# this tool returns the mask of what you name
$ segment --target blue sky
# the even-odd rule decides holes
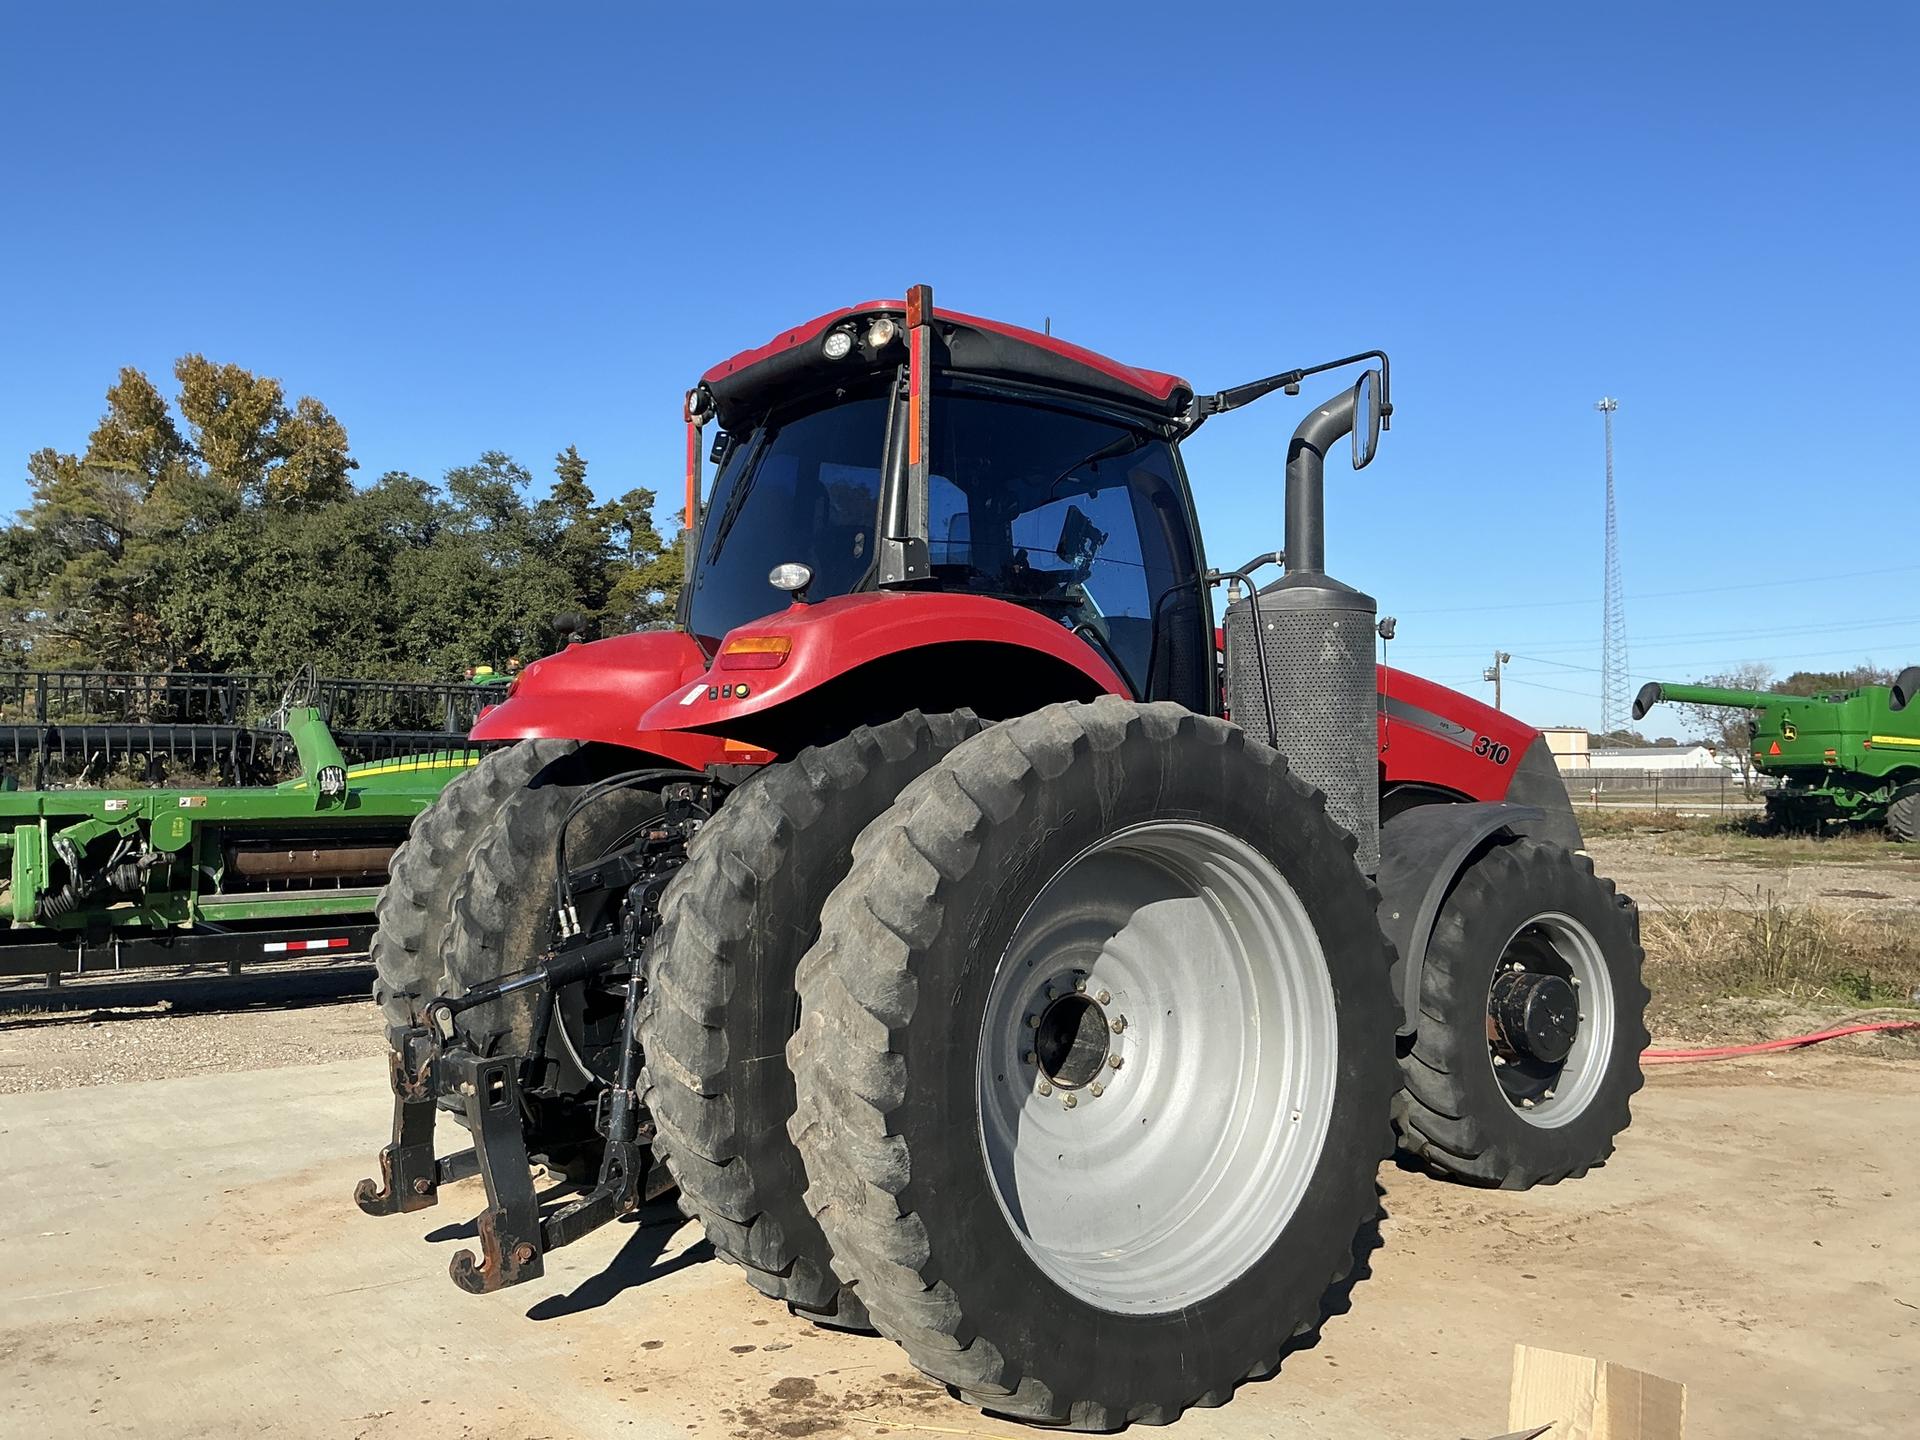
[[[1912,334],[1920,327],[1920,91],[1907,71],[1920,34],[1913,7],[1869,6],[1832,25],[1798,5],[1437,6],[1143,8],[978,4],[937,19],[877,5],[699,9],[461,6],[12,7],[0,30],[0,508],[23,504],[29,451],[81,446],[122,363],[168,381],[173,358],[193,349],[276,376],[340,415],[367,478],[394,467],[433,477],[494,447],[544,474],[556,450],[577,443],[601,492],[678,486],[680,392],[710,362],[832,306],[928,280],[941,303],[1036,326],[1209,388],[1376,345],[1394,356],[1396,423],[1372,469],[1330,472],[1329,568],[1402,619],[1393,661],[1475,693],[1490,650],[1513,651],[1508,706],[1537,724],[1597,721],[1602,393],[1620,397],[1615,451],[1634,672],[1674,680],[1760,659],[1790,669],[1920,661],[1920,410]],[[1311,395],[1222,417],[1194,438],[1187,457],[1215,562],[1278,544],[1284,441]]]

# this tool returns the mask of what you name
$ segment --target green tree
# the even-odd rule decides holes
[[[272,451],[278,462],[265,472],[264,495],[269,502],[305,505],[323,504],[346,499],[351,489],[347,472],[358,468],[358,461],[348,456],[348,438],[344,427],[316,398],[302,396],[291,413],[281,416],[272,439]]]
[[[107,390],[107,411],[89,438],[85,456],[90,463],[141,473],[150,487],[189,468],[193,452],[182,437],[162,395],[143,372],[133,367],[122,367],[117,383]]]
[[[281,383],[231,364],[216,364],[195,353],[181,357],[175,364],[179,407],[189,426],[194,449],[212,475],[235,490],[256,497],[264,493],[266,470],[281,455],[275,433],[287,413]]]
[[[1750,748],[1752,729],[1751,712],[1735,707],[1679,703],[1675,707],[1720,754],[1732,759],[1740,775],[1745,793],[1750,799],[1756,791]],[[1774,677],[1773,669],[1764,663],[1748,662],[1728,671],[1705,677],[1690,683],[1708,687],[1761,691],[1771,688]]]
[[[1890,668],[1880,667],[1867,660],[1846,670],[1824,672],[1796,671],[1772,688],[1781,693],[1808,697],[1853,689],[1866,685],[1886,685],[1892,683],[1896,672]]]
[[[551,491],[535,502],[528,471],[499,450],[447,471],[439,486],[395,470],[356,490],[344,424],[312,396],[287,408],[280,382],[191,354],[177,364],[179,421],[141,371],[124,369],[108,392],[106,411],[80,454],[45,447],[27,460],[31,502],[0,534],[0,654],[15,663],[50,666],[290,672],[312,662],[333,673],[401,677],[455,676],[471,665],[529,658],[551,646],[556,614],[584,613],[601,633],[654,623],[671,615],[682,572],[678,548],[664,543],[652,520],[653,492],[638,487],[605,504],[595,501],[586,460],[573,445],[557,454]]]

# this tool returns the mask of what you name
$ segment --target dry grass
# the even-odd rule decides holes
[[[1920,847],[1893,842],[1877,831],[1838,831],[1822,836],[1761,834],[1754,819],[1722,819],[1651,810],[1604,809],[1579,811],[1578,820],[1587,837],[1630,837],[1644,841],[1653,854],[1708,859],[1737,859],[1749,863],[1785,866],[1824,863],[1883,864],[1920,871]]]
[[[1641,915],[1647,979],[1654,993],[1654,1028],[1691,1030],[1701,1008],[1730,997],[1783,1001],[1814,1012],[1866,1006],[1905,1007],[1920,1005],[1920,934],[1910,916],[1785,903],[1769,893],[1758,892],[1739,903],[1648,908]]]

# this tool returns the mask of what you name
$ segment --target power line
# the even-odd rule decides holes
[[[1656,592],[1632,592],[1632,598],[1639,601],[1782,587],[1805,587],[1813,582],[1855,579],[1920,571],[1920,565],[1903,565],[1854,572],[1804,573],[1791,578],[1706,587],[1696,587]],[[1561,601],[1530,601],[1499,604],[1398,610],[1400,616],[1475,613],[1587,606],[1595,603],[1592,598]]]
[[[1849,632],[1920,625],[1920,616],[1893,616],[1882,619],[1767,627],[1765,635],[1771,637]],[[1756,634],[1752,626],[1737,629],[1682,632],[1663,632],[1635,641],[1635,650],[1662,648],[1720,640],[1750,637]],[[1425,659],[1481,654],[1485,646],[1473,645],[1423,647],[1417,642],[1399,641],[1395,652],[1404,654],[1411,651]],[[1555,637],[1547,640],[1508,642],[1521,644],[1531,651],[1557,653],[1592,652],[1591,641],[1563,641]]]

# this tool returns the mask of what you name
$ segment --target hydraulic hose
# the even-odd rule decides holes
[[[1641,1053],[1643,1064],[1675,1064],[1722,1060],[1800,1048],[1832,1039],[1863,1033],[1888,1033],[1920,1030],[1920,1020],[1898,1020],[1848,1025],[1800,1035],[1746,1045],[1681,1049],[1649,1048]]]

